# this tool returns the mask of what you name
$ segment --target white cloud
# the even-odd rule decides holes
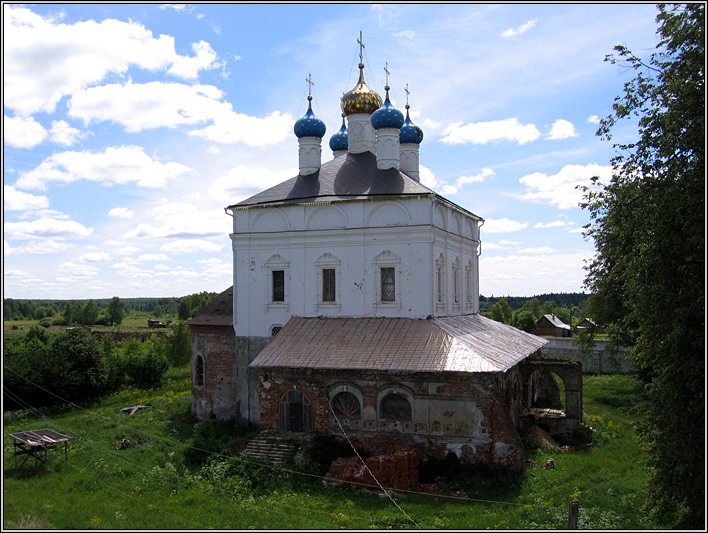
[[[560,227],[565,227],[573,224],[570,222],[558,220],[548,223],[542,223],[540,222],[535,224],[534,227],[536,229],[540,229]]]
[[[189,130],[189,135],[224,144],[242,143],[248,146],[261,147],[277,144],[290,137],[295,120],[292,115],[275,111],[265,117],[256,117],[235,112],[230,102],[222,101],[223,92],[211,85],[188,85],[176,83],[151,82],[143,84],[135,84],[129,81],[125,84],[111,84],[83,89],[74,94],[69,103],[69,115],[82,120],[87,124],[93,121],[111,121],[121,124],[127,132],[138,132],[151,128],[206,125],[204,128]]]
[[[486,219],[481,231],[484,233],[504,233],[518,231],[528,227],[528,223],[515,221],[507,218],[503,218],[499,219]]]
[[[506,38],[515,36],[520,35],[526,32],[535,26],[537,19],[533,19],[535,20],[530,20],[521,25],[516,28],[510,28],[505,30],[501,32],[500,37]]]
[[[469,176],[460,176],[456,182],[455,186],[459,189],[464,185],[470,183],[480,183],[484,181],[487,177],[493,176],[496,174],[492,169],[484,167],[480,173],[475,175]]]
[[[47,208],[49,205],[49,201],[47,196],[39,196],[17,190],[14,186],[3,185],[4,207],[5,211],[16,211],[33,210]]]
[[[160,247],[160,252],[182,253],[216,252],[221,250],[222,246],[206,240],[190,239],[179,239],[165,244]]]
[[[602,183],[607,183],[611,177],[612,167],[595,164],[586,165],[566,165],[555,175],[549,175],[539,172],[534,173],[521,177],[519,182],[527,187],[528,192],[520,196],[522,199],[555,205],[560,209],[569,209],[577,207],[583,198],[582,192],[578,187],[591,185],[590,177],[599,176]]]
[[[172,65],[168,71],[171,74],[186,79],[197,79],[200,70],[211,69],[221,66],[216,61],[218,56],[207,42],[202,40],[191,45],[195,55],[190,57],[186,56],[176,56],[173,61]]]
[[[93,263],[96,262],[102,262],[111,261],[111,255],[105,252],[92,252],[83,255],[78,259],[85,262]]]
[[[562,119],[558,119],[552,124],[551,130],[546,138],[549,140],[560,140],[575,137],[579,135],[575,129],[574,125],[570,122],[566,120]]]
[[[532,253],[519,254],[511,256],[503,255],[487,255],[483,253],[480,259],[480,293],[486,295],[504,295],[531,296],[556,292],[577,292],[579,287],[582,287],[585,274],[583,267],[586,261],[593,254],[589,251],[569,251],[567,252]],[[528,282],[531,277],[533,282]]]
[[[480,144],[486,144],[490,142],[507,141],[515,142],[520,146],[536,140],[542,135],[534,124],[521,124],[516,117],[507,119],[495,121],[472,123],[464,125],[460,122],[451,124],[443,131],[441,142],[448,144],[461,144],[465,143]]]
[[[50,137],[52,142],[62,145],[67,146],[74,144],[78,140],[86,136],[79,130],[70,126],[67,122],[63,120],[58,121],[53,121],[50,130]]]
[[[253,168],[242,165],[237,165],[226,174],[216,179],[212,184],[208,192],[211,197],[222,199],[223,198],[233,198],[233,204],[256,193],[278,184],[287,179],[291,178],[293,173],[293,169],[288,169],[272,170],[264,168]]]
[[[547,246],[540,247],[536,247],[524,248],[517,250],[517,254],[529,254],[533,255],[553,253],[555,250]]]
[[[30,117],[9,117],[5,115],[3,119],[3,128],[4,144],[17,148],[22,148],[27,149],[32,148],[40,144],[47,138],[48,134],[44,127],[34,119]]]
[[[109,210],[107,214],[111,217],[128,219],[134,217],[134,211],[128,208],[122,207],[117,207]]]
[[[59,270],[67,275],[71,278],[78,279],[89,277],[95,277],[99,272],[98,268],[82,263],[76,263],[69,261],[59,265]]]
[[[110,73],[124,75],[131,65],[152,71],[169,71],[173,74],[190,79],[195,79],[200,69],[212,68],[214,59],[206,43],[195,45],[196,55],[189,58],[176,54],[174,37],[162,34],[157,39],[141,24],[132,21],[124,22],[109,18],[100,22],[86,20],[71,24],[64,24],[36,14],[26,8],[3,5],[4,52],[3,57],[4,106],[24,115],[41,111],[52,112],[61,98],[102,80]]]
[[[415,31],[411,30],[402,30],[402,31],[394,33],[394,37],[403,37],[409,39],[413,39],[415,36]]]
[[[596,115],[592,115],[587,118],[587,122],[593,124],[599,124],[600,122],[600,118]]]
[[[138,257],[138,261],[166,261],[170,258],[166,254],[158,253],[152,253],[148,254],[143,254]]]
[[[82,238],[87,237],[92,234],[93,230],[84,226],[76,221],[66,220],[60,220],[48,218],[42,218],[27,222],[6,222],[4,225],[4,233],[6,237],[17,239],[40,239],[44,238],[59,239]]]
[[[37,167],[20,175],[15,185],[22,188],[44,190],[48,182],[70,183],[81,180],[93,181],[108,185],[134,183],[139,186],[153,188],[164,187],[169,180],[192,170],[188,166],[173,162],[163,163],[147,155],[142,147],[136,146],[107,147],[103,152],[71,151],[56,153],[48,157]]]
[[[21,246],[13,247],[6,241],[4,243],[4,250],[5,256],[26,254],[45,255],[49,255],[67,251],[75,246],[71,243],[56,241],[52,239],[44,239],[36,241],[30,242]]]
[[[255,147],[263,147],[277,144],[289,138],[292,134],[292,130],[295,120],[291,114],[274,111],[264,118],[254,117],[231,111],[217,116],[213,117],[213,124],[202,129],[190,131],[189,135],[224,144],[239,143]]]

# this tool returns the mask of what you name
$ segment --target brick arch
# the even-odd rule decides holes
[[[583,410],[582,395],[582,366],[581,362],[559,361],[535,361],[525,363],[521,366],[520,373],[522,388],[522,394],[527,407],[531,406],[530,398],[532,391],[533,384],[531,383],[534,372],[550,372],[559,376],[563,382],[565,390],[565,413],[566,425],[568,429],[578,428],[582,419]]]

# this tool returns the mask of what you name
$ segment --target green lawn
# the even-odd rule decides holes
[[[508,485],[498,480],[480,478],[455,497],[399,492],[389,498],[348,490],[324,488],[319,477],[292,466],[280,468],[249,462],[232,455],[214,452],[206,466],[190,469],[185,458],[209,454],[196,449],[194,435],[205,428],[190,417],[189,367],[169,370],[169,383],[155,391],[123,391],[92,405],[61,411],[27,411],[4,414],[4,527],[42,529],[331,529],[335,528],[518,529],[567,527],[568,502],[576,498],[580,503],[579,527],[597,529],[633,529],[650,527],[642,510],[647,473],[642,461],[644,457],[631,426],[633,415],[622,403],[636,401],[640,386],[628,376],[584,376],[585,418],[595,429],[595,446],[584,452],[568,453],[557,449],[529,451],[537,466],[527,470],[520,483]],[[51,453],[48,465],[14,467],[12,442],[7,433],[47,427],[72,436],[67,462],[60,453]],[[119,409],[138,404],[148,405],[131,416]],[[540,467],[548,457],[556,460],[554,470]],[[134,446],[119,450],[121,439],[128,439]],[[232,442],[247,437],[233,430]]]

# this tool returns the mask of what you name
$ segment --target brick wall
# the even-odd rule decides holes
[[[230,419],[235,417],[237,410],[237,402],[235,382],[235,342],[233,330],[230,326],[190,326],[192,357],[192,412],[199,419],[215,418],[222,419]],[[195,361],[196,356],[202,356],[204,363],[204,386],[197,386],[194,379]]]
[[[280,402],[290,390],[300,390],[309,400],[313,432],[347,436],[359,447],[377,455],[390,455],[402,449],[415,450],[420,459],[433,455],[442,459],[452,451],[464,462],[490,462],[498,464],[519,465],[523,462],[523,451],[517,425],[518,413],[510,412],[518,406],[519,391],[507,389],[520,386],[516,368],[506,373],[458,374],[379,373],[371,371],[267,369],[261,372],[259,382],[260,424],[263,429],[279,431]],[[344,385],[361,397],[361,416],[343,420],[333,416],[330,404],[334,392]],[[401,394],[412,404],[410,420],[385,420],[379,413],[381,399],[391,391]]]

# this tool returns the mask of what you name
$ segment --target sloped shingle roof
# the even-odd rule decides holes
[[[425,320],[406,318],[309,318],[293,317],[251,363],[251,367],[265,367],[380,370],[431,372],[502,372],[508,370],[546,344],[547,340],[478,315],[466,315]]]
[[[477,218],[481,218],[439,196],[435,192],[396,169],[378,170],[375,155],[369,152],[358,154],[347,154],[324,163],[318,172],[305,176],[299,175],[272,187],[236,204],[227,207],[227,209],[321,201],[361,200],[372,198],[400,197],[424,195],[436,196]]]

